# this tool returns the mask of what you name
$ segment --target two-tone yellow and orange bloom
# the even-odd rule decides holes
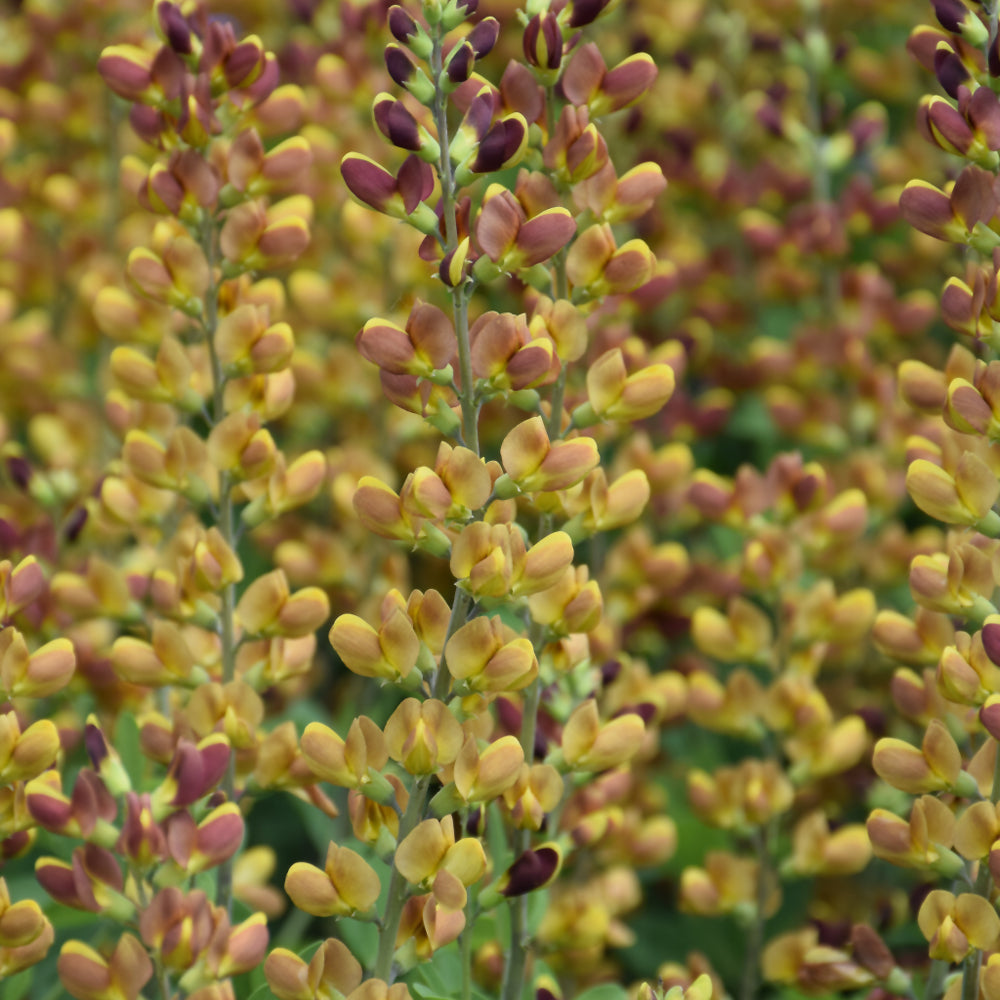
[[[371,913],[381,890],[381,884],[377,874],[359,854],[351,849],[330,843],[323,870],[304,862],[297,862],[289,869],[285,881],[285,890],[298,908],[317,916],[342,916]]]

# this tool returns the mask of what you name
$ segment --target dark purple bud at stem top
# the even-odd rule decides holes
[[[995,78],[1000,77],[1000,33],[989,46],[987,56],[988,70],[991,77]]]
[[[416,67],[409,54],[397,45],[391,44],[386,47],[384,54],[385,65],[390,76],[397,85],[405,88],[415,72]]]
[[[460,0],[456,5],[459,10],[463,10],[466,17],[470,16],[477,11],[479,4],[479,0]]]
[[[159,23],[168,44],[173,51],[181,55],[189,55],[192,51],[191,30],[185,19],[178,8],[172,3],[163,0],[157,6],[156,10]]]
[[[499,21],[492,17],[488,17],[483,20],[472,29],[466,37],[465,41],[471,45],[475,54],[476,58],[482,58],[490,52],[498,40],[500,29]]]
[[[569,22],[569,27],[573,29],[585,26],[596,20],[608,5],[611,0],[572,0],[572,11]]]
[[[408,43],[409,39],[418,32],[418,25],[412,16],[401,6],[395,5],[388,10],[388,26],[391,33],[396,40],[404,45]]]
[[[475,55],[472,45],[467,41],[463,40],[453,51],[448,58],[446,69],[449,80],[454,84],[460,84],[469,78],[474,63]]]

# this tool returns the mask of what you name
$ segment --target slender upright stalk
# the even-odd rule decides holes
[[[445,255],[458,247],[458,229],[455,174],[450,154],[450,135],[447,111],[447,97],[442,87],[443,67],[443,27],[439,24],[435,29],[430,64],[435,87],[433,111],[440,150],[438,172],[441,189],[442,212],[445,228]],[[479,455],[478,410],[475,399],[468,317],[468,292],[460,286],[452,290],[453,319],[457,338],[460,376],[459,397],[462,414],[462,435],[464,446]]]
[[[408,887],[405,879],[394,865],[391,873],[385,912],[381,921],[378,949],[372,977],[391,983],[393,959],[402,912],[408,893]],[[400,822],[398,842],[402,841],[418,824],[423,818],[431,776],[425,774],[417,780],[411,792],[406,809]]]
[[[961,995],[961,1000],[977,1000],[979,995],[980,973],[982,962],[982,950],[974,947],[963,963]],[[972,892],[990,900],[994,886],[992,874],[988,866],[981,861]],[[1000,800],[1000,744],[998,742],[996,752],[990,801],[995,804]]]
[[[214,219],[205,224],[202,244],[211,277],[205,296],[204,335],[210,361],[213,381],[211,419],[214,426],[226,417],[224,400],[225,376],[215,343],[215,335],[218,322],[218,290],[215,273],[217,229]],[[226,583],[221,590],[221,606],[218,629],[221,647],[220,654],[223,684],[229,684],[235,677],[236,644],[234,622],[236,597],[234,583]],[[219,491],[217,527],[226,545],[234,551],[236,546],[231,474],[222,470],[219,477]],[[232,896],[233,858],[219,865],[216,892],[216,904],[225,907],[231,916]],[[233,800],[235,789],[235,754],[231,753],[222,788],[229,800]]]
[[[763,945],[770,876],[769,832],[768,827],[759,827],[754,830],[752,838],[758,865],[755,906],[755,911],[747,932],[746,941],[746,948],[740,986],[739,1000],[753,1000],[759,984],[760,957]]]
[[[385,911],[380,923],[379,942],[373,977],[391,982],[393,955],[403,908],[408,895],[407,881],[393,864],[390,878]],[[424,818],[431,776],[427,775],[419,778],[411,789],[407,807],[401,819],[397,842],[401,842]],[[454,599],[445,644],[459,627],[465,623],[472,606],[471,597],[463,590],[457,590]],[[444,654],[432,685],[432,697],[445,698],[450,677]]]

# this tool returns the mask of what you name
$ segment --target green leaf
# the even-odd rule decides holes
[[[33,982],[33,969],[26,969],[4,981],[3,1000],[22,1000],[28,995],[28,991]]]
[[[138,791],[143,790],[143,782],[145,767],[145,759],[142,753],[140,739],[140,732],[135,715],[129,712],[121,712],[119,716],[115,727],[114,746],[118,753],[134,789]]]
[[[378,928],[372,923],[367,923],[355,920],[340,920],[337,926],[338,934],[349,949],[362,965],[369,968],[373,966],[377,957],[379,938]]]
[[[627,996],[627,992],[622,985],[614,983],[604,983],[599,985],[592,987],[577,995],[576,1000],[624,1000]]]

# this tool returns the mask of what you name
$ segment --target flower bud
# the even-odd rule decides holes
[[[414,698],[407,698],[394,711],[387,722],[384,731],[389,756],[404,766],[409,773],[416,775],[435,773],[440,767],[453,763],[461,749],[464,739],[460,725],[444,703],[432,698],[422,702]]]
[[[343,916],[368,914],[377,902],[381,887],[377,874],[360,855],[348,848],[331,843],[328,849],[324,870],[303,862],[294,863],[286,875],[285,890],[298,908],[315,916]]]
[[[632,713],[623,714],[601,725],[595,700],[589,697],[572,714],[563,729],[561,745],[565,760],[570,767],[585,771],[602,771],[626,763],[639,749],[645,733],[645,724],[639,715]]]

